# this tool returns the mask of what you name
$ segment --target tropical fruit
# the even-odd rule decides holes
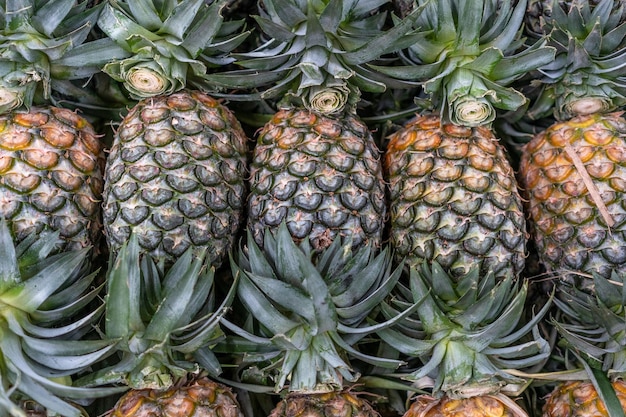
[[[198,253],[208,248],[207,261],[217,266],[224,260],[237,235],[242,221],[246,192],[244,180],[247,168],[247,138],[239,123],[227,108],[211,97],[198,91],[183,90],[170,95],[144,99],[131,110],[117,129],[114,143],[108,156],[105,177],[103,216],[108,245],[115,254],[134,232],[143,250],[155,258],[171,264],[189,248],[195,248]]]
[[[406,258],[408,265],[416,266],[426,261],[435,261],[455,275],[462,276],[477,268],[484,272],[493,272],[498,276],[518,276],[525,267],[527,234],[525,217],[515,175],[508,161],[506,152],[491,130],[485,127],[466,127],[443,122],[437,114],[417,117],[391,136],[385,153],[385,166],[390,192],[391,243],[395,249],[397,259]]]
[[[568,271],[590,274],[597,273],[607,277],[614,271],[625,272],[626,254],[624,250],[624,213],[620,203],[623,191],[621,184],[624,147],[623,136],[625,121],[616,110],[624,103],[623,86],[617,81],[623,71],[616,61],[607,58],[620,55],[615,50],[624,42],[622,8],[612,1],[601,1],[595,4],[584,2],[574,2],[552,8],[551,18],[546,20],[543,29],[550,44],[557,48],[557,60],[543,69],[543,92],[529,113],[532,117],[540,117],[547,103],[552,103],[557,122],[536,136],[524,147],[520,168],[520,179],[528,195],[528,204],[534,237],[540,258],[548,271],[566,276]],[[580,82],[588,79],[594,82]]]
[[[105,230],[110,250],[115,254],[134,232],[144,252],[170,265],[191,246],[199,253],[208,248],[207,261],[216,267],[223,261],[239,230],[245,205],[246,191],[244,180],[247,170],[247,137],[232,112],[215,99],[203,92],[185,88],[201,81],[211,59],[217,61],[241,41],[242,35],[219,32],[223,26],[234,32],[239,25],[223,25],[220,1],[209,5],[200,0],[187,0],[180,2],[142,2],[143,8],[132,2],[112,2],[106,5],[98,22],[103,31],[130,55],[125,58],[107,63],[103,70],[126,88],[130,97],[139,101],[128,113],[117,129],[106,166],[103,212]],[[213,42],[220,42],[215,48]]]
[[[259,15],[254,17],[269,40],[250,52],[234,54],[237,64],[246,69],[212,75],[208,78],[218,84],[231,87],[257,88],[260,92],[243,95],[243,99],[273,99],[278,110],[259,132],[251,165],[248,225],[259,245],[263,245],[265,233],[275,231],[284,221],[296,241],[308,241],[316,250],[327,247],[337,238],[351,238],[356,248],[362,244],[381,245],[386,215],[385,190],[379,150],[368,127],[355,113],[361,91],[382,92],[388,87],[380,80],[386,78],[366,68],[365,64],[413,40],[409,33],[411,21],[407,19],[388,31],[382,31],[385,15],[377,12],[381,2],[371,1],[298,2],[291,0],[276,0],[260,2]]]
[[[78,249],[92,246],[97,249],[101,234],[100,203],[103,183],[104,155],[99,136],[88,121],[75,111],[60,107],[62,102],[94,102],[94,95],[80,89],[75,84],[98,72],[105,61],[124,53],[107,39],[93,40],[88,38],[102,7],[87,8],[87,2],[64,0],[46,2],[7,0],[0,3],[0,32],[4,41],[0,47],[0,198],[0,217],[7,219],[9,227],[18,242],[31,233],[46,230],[59,230],[63,239],[60,249]]]

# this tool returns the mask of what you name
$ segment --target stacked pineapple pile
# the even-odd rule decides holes
[[[623,416],[626,411],[626,124],[620,112],[626,104],[626,3],[619,0],[260,0],[0,0],[0,416],[223,417],[376,416],[380,413],[401,416]]]

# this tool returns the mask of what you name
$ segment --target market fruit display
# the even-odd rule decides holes
[[[623,198],[626,178],[626,2],[613,0],[0,0],[0,416],[121,417],[437,417],[468,416],[623,417],[626,412],[626,219]]]

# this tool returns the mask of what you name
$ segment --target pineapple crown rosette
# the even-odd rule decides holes
[[[615,272],[607,278],[595,273],[592,277],[594,288],[593,293],[581,289],[571,283],[565,282],[558,287],[559,292],[555,302],[560,314],[552,321],[563,340],[565,346],[576,353],[575,355],[586,368],[587,372],[599,372],[614,379],[626,379],[626,306],[626,290],[624,286],[626,279],[625,275]]]
[[[311,1],[295,0],[268,0],[260,3],[259,15],[253,16],[264,35],[260,46],[250,52],[233,54],[237,64],[246,69],[213,74],[207,77],[207,81],[219,86],[234,88],[241,87],[249,89],[258,88],[260,93],[232,95],[235,99],[251,100],[279,98],[279,107],[303,107],[319,113],[330,115],[353,110],[359,100],[361,91],[380,93],[390,86],[407,86],[368,68],[364,64],[413,43],[415,39],[411,33],[411,22],[419,12],[418,10],[389,30],[383,30],[387,14],[377,10],[388,0],[338,0],[334,1],[316,0]]]
[[[99,72],[102,65],[112,59],[125,56],[126,52],[106,38],[91,40],[90,35],[95,26],[102,6],[88,7],[88,1],[62,0],[39,1],[35,0],[5,0],[0,2],[0,112],[6,112],[24,106],[29,107],[34,103],[51,101],[55,103],[62,99],[70,98],[86,104],[101,104],[98,97],[74,83],[78,80],[85,80]]]
[[[565,3],[565,9],[561,2],[555,0],[551,8],[551,16],[542,18],[543,38],[547,40],[548,44],[556,49],[556,59],[546,65],[540,66],[540,77],[533,82],[542,86],[542,90],[529,112],[529,117],[537,119],[553,113],[558,120],[565,120],[578,115],[611,112],[626,104],[626,67],[624,63],[626,56],[626,22],[624,18],[624,3],[611,0],[602,0],[593,5],[589,2],[576,0]]]
[[[114,349],[119,354],[117,361],[76,381],[81,386],[100,386],[110,384],[123,384],[133,389],[168,390],[185,378],[207,374],[214,376],[221,373],[221,365],[211,349],[224,335],[220,327],[220,322],[235,294],[235,284],[219,306],[215,305],[214,268],[206,263],[203,256],[188,250],[170,267],[164,270],[163,265],[157,265],[151,256],[143,254],[138,243],[137,235],[133,234],[116,255],[112,256],[107,276],[108,291],[105,302],[105,335],[107,339],[119,340]]]
[[[547,401],[546,409],[556,409],[549,415],[559,415],[566,412],[567,408],[584,408],[602,407],[602,415],[619,416],[623,415],[623,387],[626,374],[626,291],[624,287],[625,279],[623,274],[614,271],[609,277],[596,274],[581,279],[593,281],[594,291],[590,292],[570,282],[562,282],[558,287],[555,302],[558,309],[551,321],[560,337],[559,343],[564,371],[553,374],[563,381],[553,392]],[[598,398],[599,406],[593,406],[592,402],[594,396]],[[581,396],[575,391],[578,386],[586,394]],[[553,373],[548,373],[548,380]],[[568,403],[567,398],[573,398]]]
[[[401,266],[392,270],[390,254],[385,250],[376,256],[369,245],[353,251],[350,242],[342,244],[339,238],[315,258],[307,241],[299,246],[295,244],[286,226],[283,222],[275,234],[266,233],[263,252],[249,233],[246,247],[234,255],[231,262],[233,272],[239,280],[238,296],[255,323],[244,329],[227,320],[223,324],[235,335],[228,343],[228,349],[242,350],[244,383],[246,373],[264,381],[272,381],[277,392],[287,388],[289,392],[306,393],[336,392],[342,390],[346,381],[356,382],[360,374],[349,364],[352,358],[386,368],[395,368],[401,365],[402,361],[376,357],[361,352],[354,346],[365,336],[392,324],[409,313],[411,309],[384,323],[366,325],[365,320],[378,306],[395,285],[401,274]]]
[[[373,68],[396,79],[419,82],[431,101],[430,105],[446,120],[458,125],[475,126],[489,124],[496,119],[496,109],[513,111],[527,104],[527,97],[509,85],[532,70],[549,63],[554,59],[554,49],[545,46],[543,39],[527,47],[522,36],[522,25],[527,1],[523,0],[513,6],[514,2],[494,0],[466,1],[462,0],[443,0],[439,1],[419,0],[415,3],[423,9],[415,23],[420,38],[400,54],[406,64],[384,67],[371,65]]]
[[[113,352],[114,340],[90,339],[84,336],[97,324],[103,310],[101,303],[94,308],[92,303],[96,302],[103,285],[93,287],[97,272],[89,273],[88,249],[58,253],[54,252],[59,240],[58,233],[33,234],[15,246],[5,221],[0,221],[0,414],[15,417],[26,417],[26,412],[17,405],[23,401],[34,401],[50,410],[65,416],[78,417],[84,415],[75,404],[119,392],[117,388],[85,388],[72,386],[72,379]]]
[[[204,78],[209,68],[225,65],[233,61],[226,54],[240,44],[248,34],[247,32],[237,33],[243,22],[225,22],[220,13],[227,3],[219,0],[208,4],[203,0],[137,0],[127,1],[109,0],[103,10],[98,21],[99,26],[111,39],[129,54],[125,58],[109,61],[102,70],[115,80],[123,84],[133,99],[139,100],[159,95],[168,95]]]
[[[398,284],[391,299],[382,304],[381,311],[386,318],[394,317],[411,305],[417,306],[414,314],[393,327],[379,331],[381,339],[403,354],[423,360],[423,364],[413,371],[409,369],[393,375],[418,384],[428,380],[435,396],[445,395],[459,399],[485,395],[495,395],[505,398],[501,393],[515,391],[526,383],[523,372],[518,371],[539,365],[549,357],[551,348],[548,342],[540,335],[537,324],[552,304],[547,302],[529,321],[523,319],[525,301],[528,289],[528,283],[519,284],[510,276],[498,279],[491,273],[480,276],[477,267],[463,277],[453,278],[436,262],[410,268],[409,285]]]

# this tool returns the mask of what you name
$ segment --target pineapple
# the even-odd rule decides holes
[[[499,142],[490,126],[496,117],[496,110],[514,110],[524,105],[527,98],[507,85],[533,68],[552,60],[553,51],[538,44],[524,48],[519,35],[526,2],[519,2],[514,8],[510,3],[493,0],[472,1],[444,0],[436,2],[417,2],[423,9],[415,25],[420,28],[420,39],[403,53],[407,65],[375,68],[391,76],[405,80],[421,81],[435,112],[423,112],[390,136],[385,153],[385,174],[388,180],[390,193],[390,239],[398,260],[406,258],[408,266],[417,266],[426,261],[435,261],[455,276],[465,276],[476,267],[483,273],[494,271],[498,277],[519,275],[525,266],[527,233],[524,214],[515,176],[504,148]]]
[[[239,123],[227,108],[211,97],[198,91],[183,90],[169,95],[142,100],[129,112],[116,131],[114,143],[108,156],[105,177],[103,215],[107,240],[111,251],[115,254],[132,233],[137,234],[140,246],[152,256],[171,264],[190,247],[199,252],[209,247],[208,262],[217,266],[223,261],[237,234],[242,220],[246,191],[245,185],[247,138]]]
[[[555,301],[561,314],[553,322],[561,337],[561,345],[566,352],[571,351],[579,364],[564,363],[570,367],[577,365],[585,370],[588,376],[586,380],[574,379],[558,384],[547,398],[543,408],[544,417],[595,416],[614,416],[626,411],[626,331],[624,324],[626,313],[625,275],[612,272],[610,280],[596,273],[591,279],[595,290],[593,295],[571,284],[563,283],[559,286],[558,297]]]
[[[275,231],[284,221],[296,242],[307,241],[316,249],[322,250],[338,238],[350,238],[356,247],[365,244],[381,245],[386,216],[385,190],[379,150],[368,127],[356,114],[360,91],[383,92],[387,86],[379,79],[383,79],[364,64],[413,40],[409,32],[411,20],[407,19],[385,33],[381,30],[386,14],[376,12],[382,1],[360,0],[298,2],[293,0],[269,0],[260,3],[259,14],[255,18],[268,40],[252,52],[236,54],[237,63],[247,69],[211,76],[214,83],[234,87],[239,83],[247,87],[260,87],[262,92],[248,95],[248,99],[265,98],[276,102],[277,111],[259,132],[251,166],[248,226],[259,245],[263,245],[265,232]]]
[[[500,276],[518,276],[525,267],[526,224],[516,180],[505,151],[488,127],[467,127],[442,122],[438,115],[426,115],[417,117],[391,136],[386,149],[385,166],[389,181],[391,205],[391,241],[398,259],[406,257],[409,265],[415,266],[424,261],[435,261],[457,276],[464,276],[476,267],[485,272],[491,271]]]
[[[414,369],[406,368],[394,376],[418,384],[422,388],[430,387],[433,393],[418,395],[404,415],[405,417],[464,416],[482,415],[493,416],[527,416],[526,411],[510,397],[522,390],[529,380],[524,377],[524,371],[543,364],[551,352],[551,346],[540,334],[537,324],[550,308],[551,303],[547,303],[528,320],[524,320],[524,310],[528,289],[527,281],[521,284],[510,276],[499,280],[494,270],[484,274],[476,267],[460,278],[452,275],[435,261],[410,268],[408,287],[402,283],[397,284],[391,298],[381,306],[385,318],[395,317],[409,306],[417,305],[416,313],[392,327],[379,331],[380,338],[409,359],[419,359],[422,364]]]
[[[143,252],[137,236],[133,234],[122,246],[116,256],[112,255],[107,275],[108,290],[105,302],[105,338],[119,341],[115,346],[116,360],[109,359],[108,364],[76,381],[80,386],[97,387],[113,384],[130,389],[107,414],[112,417],[185,417],[198,416],[242,417],[236,398],[228,388],[209,379],[221,373],[221,364],[211,349],[224,335],[220,327],[220,322],[235,294],[233,285],[221,304],[215,305],[214,267],[206,263],[204,254],[190,247],[164,273],[151,256]]]
[[[17,244],[13,242],[6,220],[0,220],[0,227],[0,328],[0,415],[15,417],[29,417],[36,410],[46,413],[57,413],[66,417],[77,417],[86,415],[78,403],[120,392],[115,388],[84,388],[72,386],[72,379],[88,370],[94,364],[111,354],[115,341],[91,339],[85,337],[101,316],[103,304],[97,301],[102,285],[93,287],[98,272],[91,272],[87,248],[74,251],[55,251],[61,240],[58,232],[47,231],[28,235]]]
[[[103,215],[105,232],[110,250],[115,254],[134,232],[144,251],[168,264],[172,263],[190,247],[199,253],[208,248],[207,262],[217,267],[224,259],[238,232],[242,219],[246,196],[247,136],[230,110],[206,93],[184,87],[198,82],[207,70],[208,62],[225,62],[224,51],[237,45],[243,35],[235,35],[222,39],[221,1],[208,6],[202,0],[186,0],[181,2],[108,2],[100,17],[99,25],[104,32],[132,54],[129,58],[109,63],[103,68],[111,77],[123,83],[131,97],[140,100],[128,113],[117,128],[105,172]],[[232,31],[232,24],[223,26]],[[206,62],[199,60],[200,54]]]
[[[249,346],[241,360],[241,374],[246,382],[245,376],[250,374],[272,386],[275,392],[283,394],[282,399],[270,413],[270,417],[321,416],[350,416],[354,415],[374,417],[378,415],[366,399],[349,385],[358,381],[359,373],[350,363],[350,358],[387,368],[396,368],[402,361],[375,357],[364,353],[352,345],[375,330],[392,324],[397,318],[374,324],[368,317],[395,285],[401,274],[401,267],[392,268],[389,250],[383,250],[377,254],[371,243],[354,250],[351,240],[336,239],[324,250],[315,250],[306,239],[297,246],[284,221],[275,232],[265,232],[263,250],[257,244],[251,230],[248,231],[247,245],[234,254],[231,263],[233,274],[239,279],[238,296],[249,317],[245,330],[225,318],[224,325],[234,334],[227,346]],[[239,343],[240,339],[249,343]]]
[[[124,53],[106,40],[86,41],[100,11],[100,7],[86,8],[87,3],[70,0],[59,0],[47,2],[7,0],[0,2],[0,72],[2,76],[0,85],[0,217],[6,219],[17,242],[34,232],[39,233],[46,229],[59,230],[63,239],[60,249],[75,250],[92,246],[96,249],[101,234],[100,203],[103,184],[104,154],[98,135],[88,121],[74,111],[60,107],[60,99],[69,100],[77,88],[71,82],[86,78],[99,71],[99,64]],[[88,95],[81,93],[80,101]]]
[[[540,118],[544,114],[543,109],[552,107],[556,123],[535,136],[523,149],[519,176],[528,195],[528,203],[534,236],[540,257],[548,272],[558,273],[566,279],[581,281],[580,285],[592,290],[592,280],[581,278],[586,274],[600,274],[608,278],[613,271],[620,273],[626,272],[626,260],[624,228],[624,211],[620,203],[623,192],[622,183],[625,145],[623,137],[626,127],[626,122],[618,111],[626,102],[625,89],[620,80],[624,73],[620,58],[626,38],[624,32],[623,5],[617,1],[603,0],[596,4],[576,1],[553,5],[550,19],[546,18],[543,28],[549,43],[557,48],[557,60],[542,69],[543,92],[529,112],[530,117]]]

